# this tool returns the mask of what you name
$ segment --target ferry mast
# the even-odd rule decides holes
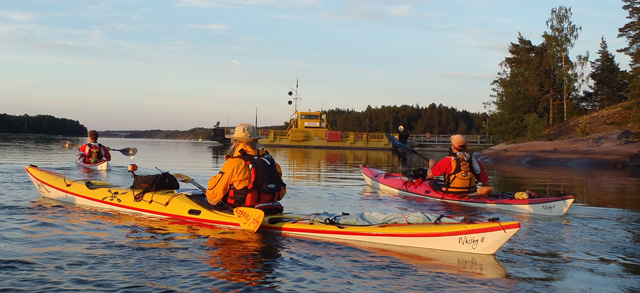
[[[291,125],[296,124],[297,126],[297,120],[298,116],[297,105],[298,101],[302,99],[298,96],[298,79],[296,79],[296,85],[295,89],[290,87],[290,91],[288,93],[289,97],[293,96],[293,103],[290,99],[288,102],[289,105],[294,104],[294,113],[291,115],[290,120],[292,122]]]

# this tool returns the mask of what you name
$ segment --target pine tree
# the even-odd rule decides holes
[[[576,70],[580,65],[586,63],[585,57],[581,56],[577,58],[579,62],[575,63],[570,60],[569,52],[574,46],[579,36],[582,27],[574,24],[571,20],[572,13],[571,9],[564,6],[560,6],[551,10],[551,15],[546,24],[550,31],[543,34],[544,39],[552,53],[548,56],[554,59],[560,59],[551,61],[552,66],[560,62],[559,68],[552,68],[553,72],[558,72],[558,81],[562,86],[561,98],[563,106],[563,120],[567,120],[569,106],[570,96],[575,95],[576,88],[572,84],[578,80]],[[555,124],[553,118],[555,113],[553,106],[555,96],[560,94],[552,91],[550,98],[550,111],[549,116],[551,125]]]
[[[615,62],[614,55],[609,52],[607,44],[603,36],[602,37],[598,54],[598,58],[593,62],[591,62],[592,70],[590,76],[594,84],[590,87],[593,92],[592,100],[593,110],[598,110],[611,105],[617,104],[626,100],[624,93],[627,87],[626,81],[623,79],[625,74],[619,67],[618,63]]]
[[[492,132],[499,138],[509,140],[524,136],[528,127],[525,117],[528,114],[533,114],[546,120],[553,106],[551,100],[558,100],[553,94],[560,92],[559,83],[556,82],[558,74],[556,69],[561,66],[548,64],[555,58],[544,58],[550,53],[546,42],[538,46],[532,44],[531,41],[518,34],[518,43],[511,43],[509,50],[510,56],[500,63],[502,70],[492,84],[492,95],[495,99],[491,104],[497,108],[491,118],[493,122]]]
[[[620,27],[618,37],[625,37],[628,41],[628,46],[617,51],[631,56],[630,67],[630,71],[627,78],[628,82],[628,93],[627,95],[630,100],[640,100],[640,0],[622,0],[625,5],[623,5],[623,9],[628,11],[629,15],[627,17],[630,21],[621,28]]]

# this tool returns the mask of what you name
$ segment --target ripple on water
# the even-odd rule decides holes
[[[429,251],[397,251],[389,248],[328,242],[266,233],[205,227],[192,223],[164,220],[64,204],[42,198],[24,171],[25,164],[37,164],[75,179],[85,178],[129,186],[133,180],[125,167],[132,162],[139,165],[141,173],[158,173],[157,169],[188,174],[204,185],[220,168],[225,159],[215,156],[207,146],[191,142],[124,139],[106,139],[102,142],[114,148],[136,147],[140,150],[134,159],[114,153],[112,169],[107,172],[84,172],[74,165],[75,152],[59,148],[59,138],[5,140],[0,136],[0,253],[3,289],[9,291],[29,290],[39,292],[77,291],[150,292],[261,291],[310,292],[365,291],[369,292],[418,291],[532,291],[629,291],[640,286],[640,257],[637,247],[640,242],[640,218],[638,213],[640,184],[637,178],[618,172],[488,166],[492,183],[498,190],[523,190],[534,186],[539,194],[576,193],[576,203],[564,217],[533,216],[488,209],[477,209],[417,198],[387,194],[367,188],[357,165],[364,163],[393,172],[425,165],[423,160],[408,160],[414,165],[405,165],[391,152],[274,149],[270,151],[282,166],[289,193],[282,202],[288,212],[314,213],[324,211],[335,213],[371,211],[388,212],[423,212],[452,215],[462,215],[484,219],[497,216],[504,221],[521,221],[522,229],[491,258]],[[83,143],[87,138],[76,138],[74,142]]]

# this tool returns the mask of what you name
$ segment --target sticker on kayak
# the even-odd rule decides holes
[[[467,245],[471,245],[471,247],[474,251],[478,246],[478,245],[485,242],[485,237],[467,236],[463,236],[459,238],[459,244],[463,246]]]
[[[234,214],[238,219],[239,225],[244,229],[252,230],[253,231],[257,231],[264,217],[264,212],[260,210],[256,209],[246,208],[234,208]]]

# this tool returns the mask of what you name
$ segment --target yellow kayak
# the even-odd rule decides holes
[[[415,224],[345,225],[316,220],[315,214],[306,215],[285,213],[265,216],[259,227],[260,230],[337,242],[346,242],[369,246],[388,245],[446,250],[482,254],[493,254],[520,229],[520,222],[440,223]],[[190,221],[205,225],[214,225],[240,229],[240,219],[235,217],[232,210],[226,209],[220,210],[207,203],[203,195],[179,190],[148,192],[141,195],[139,190],[118,186],[105,182],[83,179],[77,180],[31,165],[26,167],[26,171],[37,189],[44,197],[75,204],[141,214],[152,217],[164,217]]]

